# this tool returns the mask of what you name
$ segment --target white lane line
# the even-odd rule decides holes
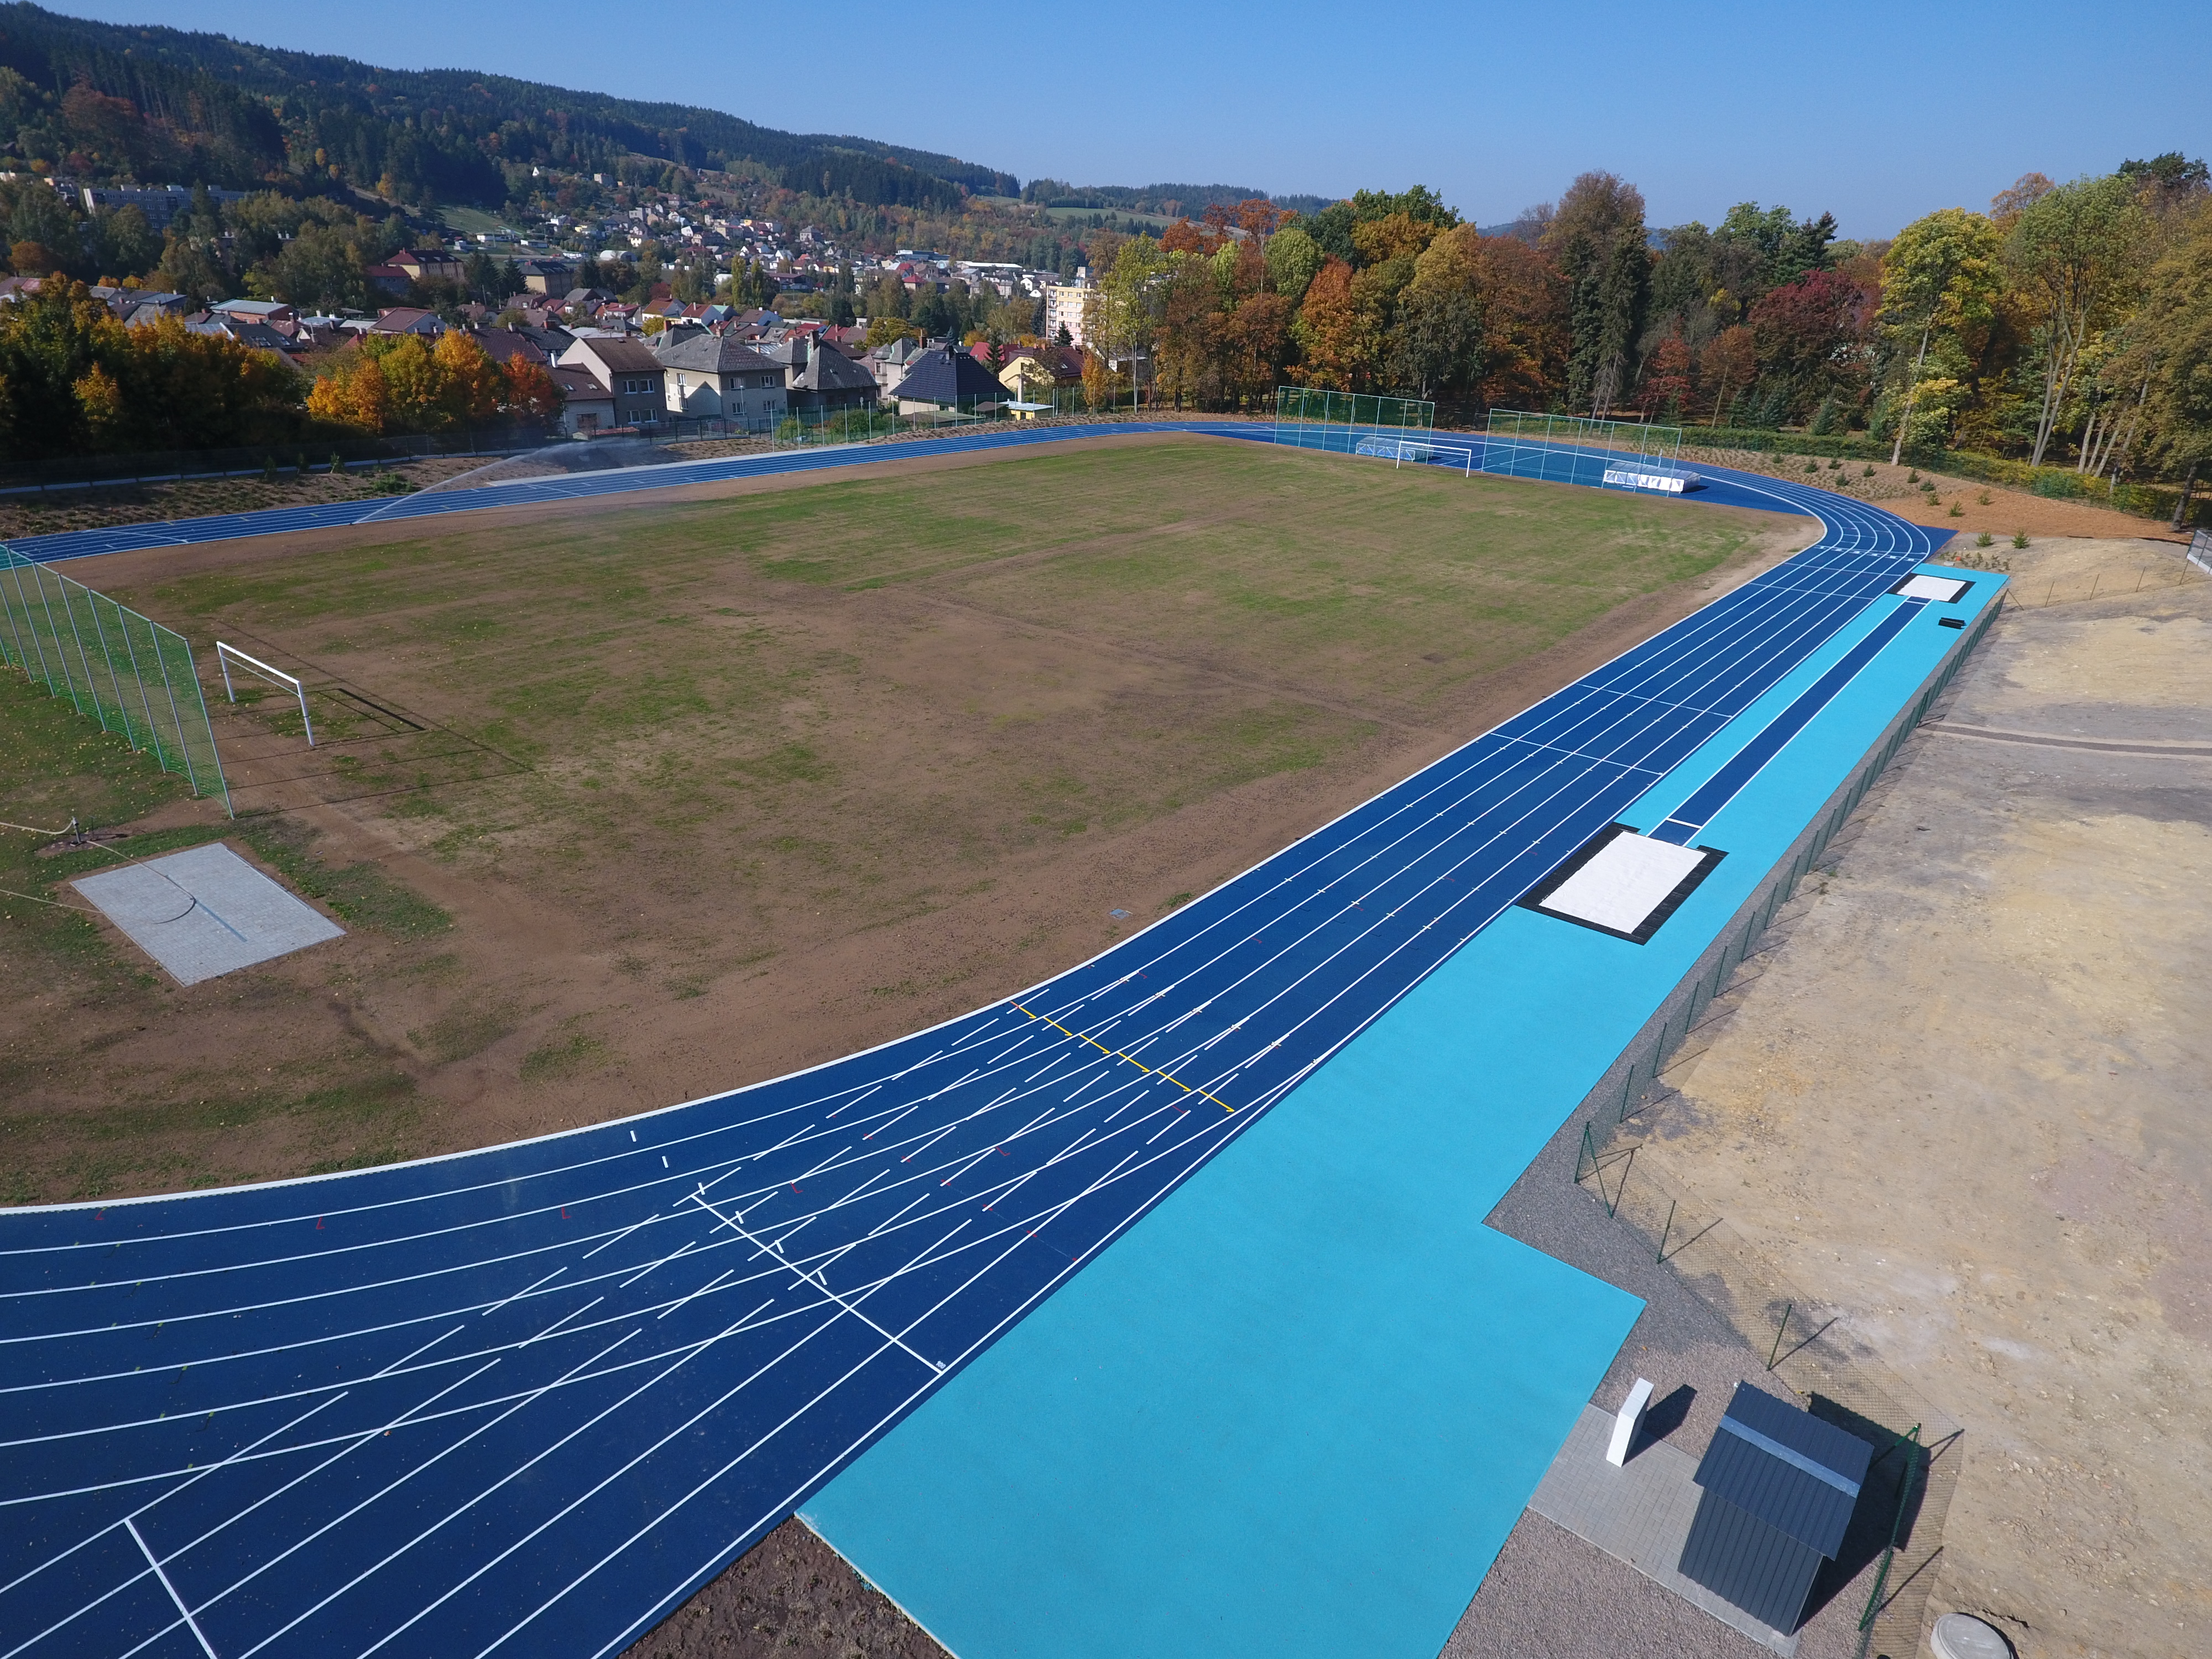
[[[633,1232],[659,1218],[659,1212],[655,1212],[644,1219],[620,1231],[582,1255],[580,1260],[587,1260],[592,1255],[628,1237]]]
[[[428,1351],[465,1328],[465,1324],[452,1328],[440,1336],[433,1339],[402,1358],[373,1374],[371,1380],[378,1380],[400,1370]]]
[[[826,1297],[933,1372],[941,1374],[945,1368],[913,1348],[830,1287],[819,1273],[801,1267],[789,1261],[774,1244],[752,1234],[733,1218],[721,1217],[720,1212],[703,1197],[703,1191],[691,1194],[692,1200],[742,1236],[802,1281],[822,1291]]]
[[[123,1524],[144,1555],[156,1577],[174,1604],[208,1659],[219,1659],[197,1620],[139,1531],[134,1520],[126,1517]]]
[[[656,1320],[664,1320],[698,1297],[707,1293],[733,1276],[735,1270],[726,1270],[712,1279],[703,1284],[697,1289],[672,1304],[656,1316]],[[771,1304],[763,1303],[764,1307]]]
[[[511,1407],[477,1426],[270,1558],[203,1603],[199,1611],[206,1611],[312,1542],[342,1524],[526,1407],[557,1385],[550,1382],[524,1395]],[[236,1657],[245,1659],[269,1644],[337,1595],[347,1586],[326,1597]],[[611,1352],[638,1333],[632,1331],[573,1370],[570,1375]]]
[[[483,1310],[482,1316],[486,1316],[535,1290],[566,1272],[567,1268],[562,1267],[503,1299]]]

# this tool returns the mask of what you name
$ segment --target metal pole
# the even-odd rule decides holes
[[[52,617],[51,602],[44,586],[46,573],[43,566],[33,566],[34,584],[39,587],[42,608],[46,613],[49,633],[55,643],[57,658],[61,657],[58,631]],[[59,694],[55,687],[52,665],[46,665],[49,690]],[[67,687],[70,684],[64,659],[63,684]],[[77,704],[72,687],[70,692],[73,706]],[[42,650],[42,665],[44,665],[44,653]],[[76,712],[82,713],[79,706]]]
[[[60,583],[65,613],[71,622],[72,639],[79,651],[81,665],[85,675],[85,691],[94,702],[94,713],[105,732],[109,729],[104,711],[98,700],[95,678],[90,666],[88,652],[82,638],[82,632],[74,613],[74,600],[70,591],[71,586],[82,586],[56,572],[56,580]]]
[[[189,744],[185,733],[166,657],[160,647],[158,625],[154,625],[156,629],[154,637],[155,657],[161,668],[166,694],[168,699],[188,781],[196,796],[200,793],[189,750]]]
[[[126,707],[121,693],[111,649],[105,638],[105,630],[97,607],[100,596],[88,589],[97,635],[101,647],[103,658],[110,670],[111,684],[116,696],[118,717],[122,723],[126,739],[136,750],[137,746],[131,738]]]
[[[145,714],[149,741],[159,757],[159,732],[152,714],[143,672],[136,659],[135,645],[131,637],[129,618],[137,614],[118,607],[118,622],[124,635],[125,646],[142,696],[142,707]],[[139,617],[146,622],[150,631],[153,625],[149,619]]]
[[[1780,1343],[1786,1330],[1787,1322],[1794,1310],[1794,1302],[1785,1304],[1785,1310],[1778,1325],[1777,1334],[1765,1369],[1771,1374],[1778,1362]]]

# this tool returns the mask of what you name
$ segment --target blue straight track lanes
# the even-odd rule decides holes
[[[1930,553],[1929,533],[1875,510],[1802,487],[1744,478],[1745,501],[1819,513],[1827,532],[1812,547],[1100,957],[1007,1002],[813,1071],[641,1118],[428,1163],[194,1196],[0,1213],[0,1656],[597,1655],[617,1650],[742,1550],[1237,1134],[1558,862]]]

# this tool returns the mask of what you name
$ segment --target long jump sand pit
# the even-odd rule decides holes
[[[247,846],[348,923],[344,939],[186,990],[133,978],[83,920],[11,915],[5,947],[40,993],[0,1010],[11,1066],[12,1200],[106,1195],[325,1169],[459,1148],[662,1105],[852,1051],[990,1000],[1096,952],[1814,538],[1806,519],[1388,467],[1198,438],[1165,436],[760,483],[98,558],[74,573],[185,632],[205,653],[220,635],[306,680],[319,741],[309,752],[278,697],[216,712]],[[203,834],[211,809],[149,793],[23,714],[24,783],[0,789],[0,817],[36,825],[75,812]],[[76,875],[100,862],[90,852],[11,871]]]

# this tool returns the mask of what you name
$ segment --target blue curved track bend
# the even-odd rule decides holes
[[[1607,823],[1747,811],[1760,786],[1711,780],[1780,776],[1790,760],[1741,763],[1759,732],[1818,724],[1851,662],[1959,644],[1888,590],[1932,553],[1930,532],[1837,495],[1770,479],[1709,473],[1704,498],[1818,517],[1814,544],[1092,961],[962,1018],[807,1072],[655,1113],[523,1143],[338,1176],[112,1204],[0,1212],[0,1659],[614,1654],[797,1509],[960,1654],[1353,1651],[1334,1625],[1239,1612],[1231,1579],[1273,1595],[1297,1547],[1233,1504],[1201,1528],[1200,1510],[1243,1480],[1304,1481],[1296,1449],[1348,1447],[1320,1519],[1358,1508],[1406,1448],[1467,1489],[1490,1470],[1504,1502],[1419,1525],[1459,1539],[1429,1601],[1461,1607],[1636,1314],[1635,1302],[1479,1226],[1483,1213],[1580,1095],[1536,1107],[1497,1170],[1453,1176],[1475,1120],[1399,1119],[1362,1101],[1450,1091],[1402,1041],[1473,939],[1494,951],[1536,926],[1604,951],[1640,949],[1510,907]],[[17,549],[46,558],[1088,436],[1079,428],[607,473],[459,494],[46,538]],[[1279,1352],[1283,1332],[1327,1304],[1369,1313],[1325,1373],[1382,1366],[1398,1417],[1344,1411]],[[1222,1626],[1153,1636],[1111,1559],[1140,1534],[1158,1553],[1159,1606],[1226,1607]],[[1203,1477],[1188,1535],[1156,1506],[1048,1515],[1054,1495],[1110,1488]],[[1374,1207],[1376,1191],[1421,1181],[1451,1248],[1445,1271]],[[1288,1315],[1248,1313],[1304,1240],[1327,1247]],[[1417,1396],[1422,1376],[1479,1363],[1486,1407]],[[1112,1423],[1083,1404],[1086,1355],[1129,1369]],[[1371,1611],[1390,1586],[1348,1567],[1313,1595]],[[1207,1412],[1295,1382],[1304,1403],[1216,1425]],[[1412,1348],[1393,1296],[1457,1308]],[[1401,1640],[1374,1626],[1370,1652],[1436,1651],[1435,1608]],[[1176,1370],[1184,1340],[1219,1346],[1220,1388]],[[1518,994],[1509,970],[1482,1007],[1506,1019]],[[1090,1629],[1082,1584],[1115,1586]],[[1265,440],[1267,428],[1161,426]],[[975,1582],[929,1561],[963,1550]],[[1152,1446],[1183,1473],[1138,1468]]]

